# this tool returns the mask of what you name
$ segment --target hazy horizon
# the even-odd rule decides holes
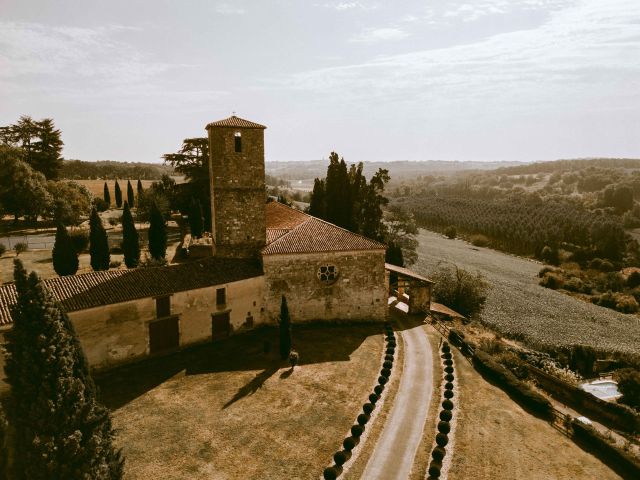
[[[271,2],[234,1],[150,2],[59,2],[2,0],[0,28],[0,125],[12,124],[22,115],[53,118],[63,137],[65,159],[160,162],[162,154],[177,151],[183,138],[205,135],[204,125],[232,114],[265,124],[266,161],[309,161],[326,158],[333,149],[349,161],[427,161],[526,162],[573,158],[638,158],[640,147],[640,2],[629,0],[499,0],[430,2],[326,1],[312,4],[291,0]]]

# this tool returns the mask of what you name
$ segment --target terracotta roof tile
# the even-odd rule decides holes
[[[272,202],[266,205],[267,229],[267,236],[268,244],[262,251],[263,255],[293,253],[305,253],[320,252],[386,249],[383,244],[344,229],[276,202]],[[289,229],[287,233],[281,235],[282,229]]]
[[[254,262],[246,260],[211,258],[198,261],[166,267],[142,268],[127,270],[115,270],[60,277],[44,280],[45,285],[51,290],[55,298],[69,312],[149,297],[159,296],[241,280],[262,275],[262,269]],[[14,283],[0,286],[0,325],[11,324],[10,306],[16,303],[16,292]]]
[[[408,269],[391,264],[385,262],[385,269],[391,271],[395,272],[401,275],[418,280],[423,282],[434,283],[433,281],[412,271]]]
[[[217,127],[230,127],[247,128],[266,129],[267,127],[263,125],[240,118],[234,115],[225,119],[209,123],[206,128]]]

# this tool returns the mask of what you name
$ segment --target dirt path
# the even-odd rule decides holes
[[[362,477],[367,480],[380,479],[407,479],[411,471],[416,453],[421,441],[433,389],[433,378],[432,351],[428,340],[421,325],[417,325],[401,332],[404,346],[404,358],[403,373],[395,399],[393,408]]]
[[[459,389],[456,443],[447,480],[463,480],[467,479],[484,480],[503,479],[558,480],[590,479],[611,480],[621,478],[599,460],[584,451],[545,421],[537,418],[526,412],[499,388],[485,381],[456,350],[454,354]]]

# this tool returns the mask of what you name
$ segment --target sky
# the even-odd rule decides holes
[[[640,0],[505,0],[357,1],[291,0],[176,1],[0,0],[0,125],[12,124],[22,115],[53,118],[63,137],[65,158],[89,160],[160,161],[162,154],[177,151],[183,138],[205,136],[206,123],[236,115],[266,125],[265,150],[266,161],[319,160],[335,150],[349,162],[407,160],[526,161],[589,157],[640,157]]]

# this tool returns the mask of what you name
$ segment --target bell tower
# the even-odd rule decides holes
[[[207,124],[210,157],[209,161],[210,175],[213,255],[220,257],[248,258],[255,257],[266,243],[266,231],[265,208],[266,197],[264,151],[264,134],[265,126],[242,119],[234,115],[226,119]]]

